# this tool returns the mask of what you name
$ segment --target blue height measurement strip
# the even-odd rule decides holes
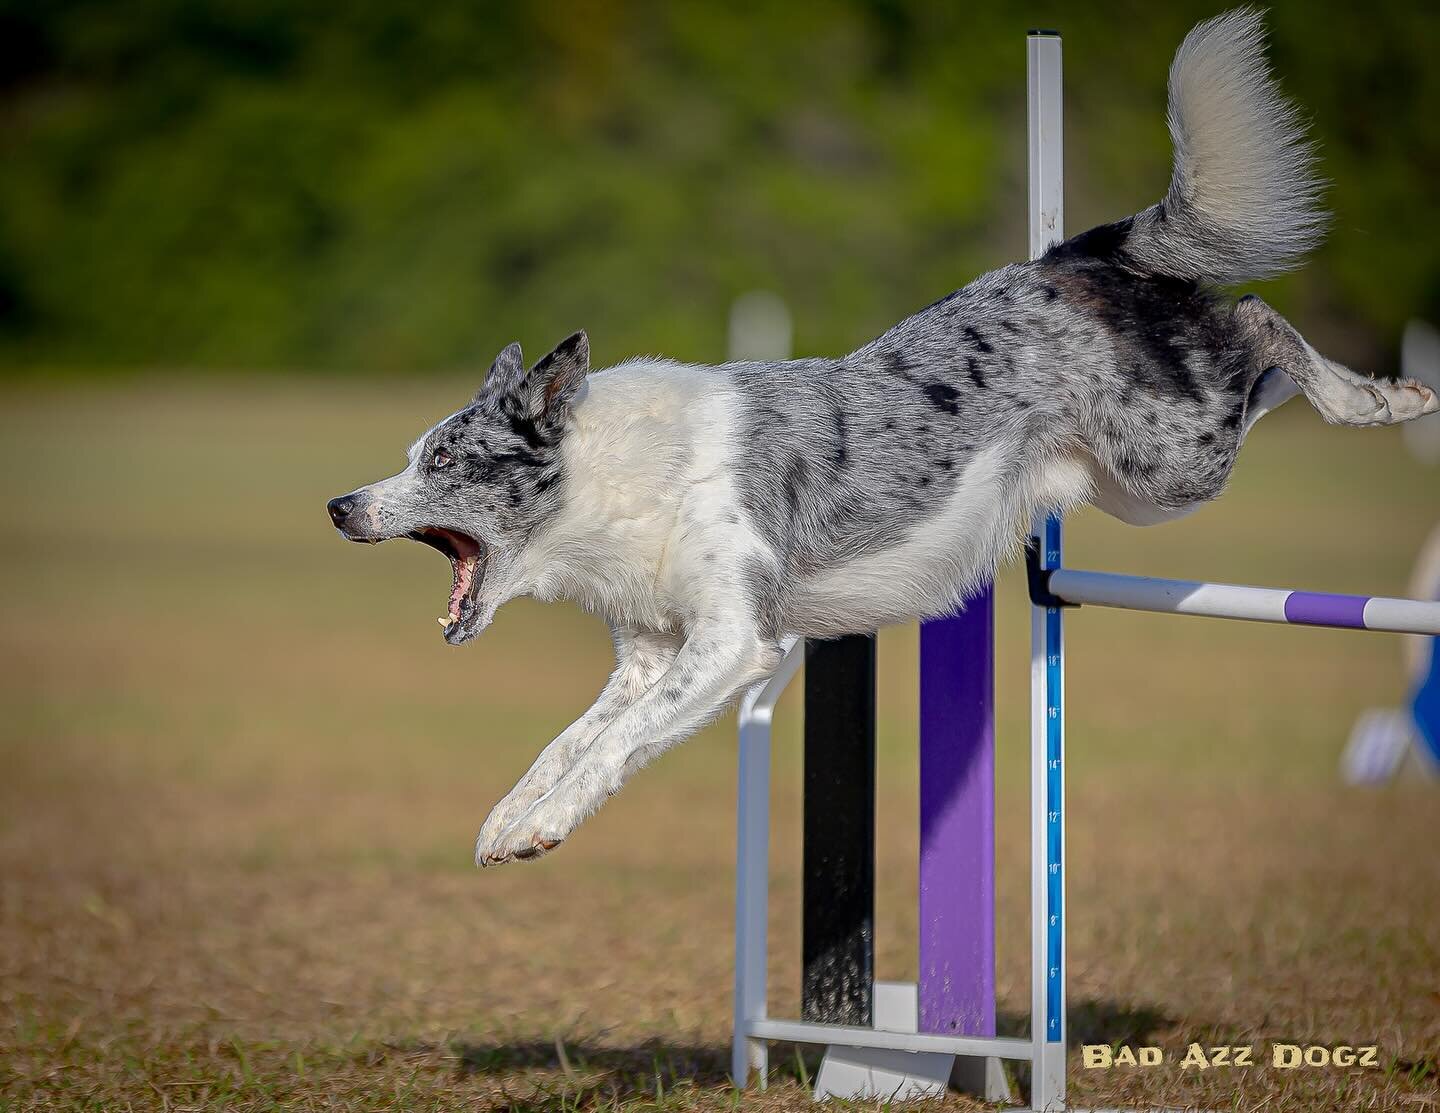
[[[1063,826],[1063,730],[1062,675],[1063,662],[1062,617],[1059,607],[1047,607],[1045,614],[1046,779],[1047,947],[1046,992],[1046,1040],[1052,1042],[1061,1041],[1063,1033],[1063,906],[1064,876],[1062,858]],[[1052,516],[1046,519],[1041,562],[1042,568],[1051,569],[1059,566],[1061,555],[1061,524],[1058,517]]]

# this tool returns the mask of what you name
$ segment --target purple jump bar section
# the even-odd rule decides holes
[[[1297,624],[1364,629],[1364,611],[1370,597],[1294,591],[1285,599],[1284,612],[1287,622]]]
[[[920,701],[919,1028],[920,1032],[982,1036],[995,1035],[994,858],[993,595],[988,587],[958,616],[920,624]]]

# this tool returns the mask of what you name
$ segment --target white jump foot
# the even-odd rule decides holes
[[[992,1102],[1010,1102],[1011,1094],[1004,1070],[998,1058],[974,1058],[937,1052],[909,1052],[901,1050],[830,1045],[827,1049],[811,1095],[817,1102],[833,1098],[856,1101],[901,1101],[944,1096],[953,1082],[957,1088]],[[918,1032],[918,992],[915,983],[876,982],[874,988],[874,1023],[877,1030],[910,1033]]]

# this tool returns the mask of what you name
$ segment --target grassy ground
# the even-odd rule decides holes
[[[212,385],[9,389],[0,400],[0,592],[0,1108],[735,1108],[727,1083],[734,724],[722,723],[649,770],[548,860],[476,874],[470,841],[489,807],[596,690],[608,667],[603,627],[571,609],[514,603],[478,644],[453,652],[436,632],[449,572],[421,546],[351,547],[336,541],[323,515],[323,499],[396,467],[408,437],[463,396],[464,385],[352,386],[235,380]],[[1400,698],[1399,644],[1388,638],[1085,610],[1071,619],[1071,1040],[1161,1044],[1170,1061],[1148,1070],[1071,1071],[1076,1101],[1277,1109],[1436,1108],[1440,992],[1440,795],[1424,784],[1354,792],[1335,784],[1336,757],[1356,712]],[[1086,513],[1072,523],[1070,557],[1075,565],[1403,594],[1411,555],[1440,512],[1440,484],[1409,466],[1396,433],[1329,430],[1299,408],[1266,421],[1225,500],[1186,522],[1141,532]],[[879,965],[882,977],[914,976],[914,631],[883,635]],[[1000,1006],[1008,1031],[1023,1031],[1028,1000],[1024,658],[1028,624],[1015,576],[1001,590]],[[771,1009],[793,1016],[798,988],[798,757],[795,701],[787,696],[778,745]],[[1377,1069],[1272,1070],[1270,1041],[1380,1045]],[[745,1107],[802,1108],[813,1059],[782,1048],[773,1087]],[[1183,1071],[1177,1063],[1189,1042],[1256,1045],[1264,1066]]]

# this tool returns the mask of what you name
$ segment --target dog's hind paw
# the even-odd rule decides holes
[[[1345,378],[1338,376],[1326,382],[1320,391],[1310,396],[1312,401],[1325,419],[1333,423],[1363,427],[1395,424],[1440,410],[1440,400],[1431,388],[1415,380],[1365,380],[1347,371]]]
[[[1370,423],[1379,424],[1392,424],[1406,421],[1440,409],[1440,400],[1431,388],[1415,380],[1401,379],[1392,381],[1376,380],[1366,387],[1377,400],[1378,408]]]
[[[1391,406],[1397,420],[1404,420],[1428,414],[1440,412],[1440,397],[1434,389],[1416,380],[1398,380],[1396,384],[1399,401]]]

